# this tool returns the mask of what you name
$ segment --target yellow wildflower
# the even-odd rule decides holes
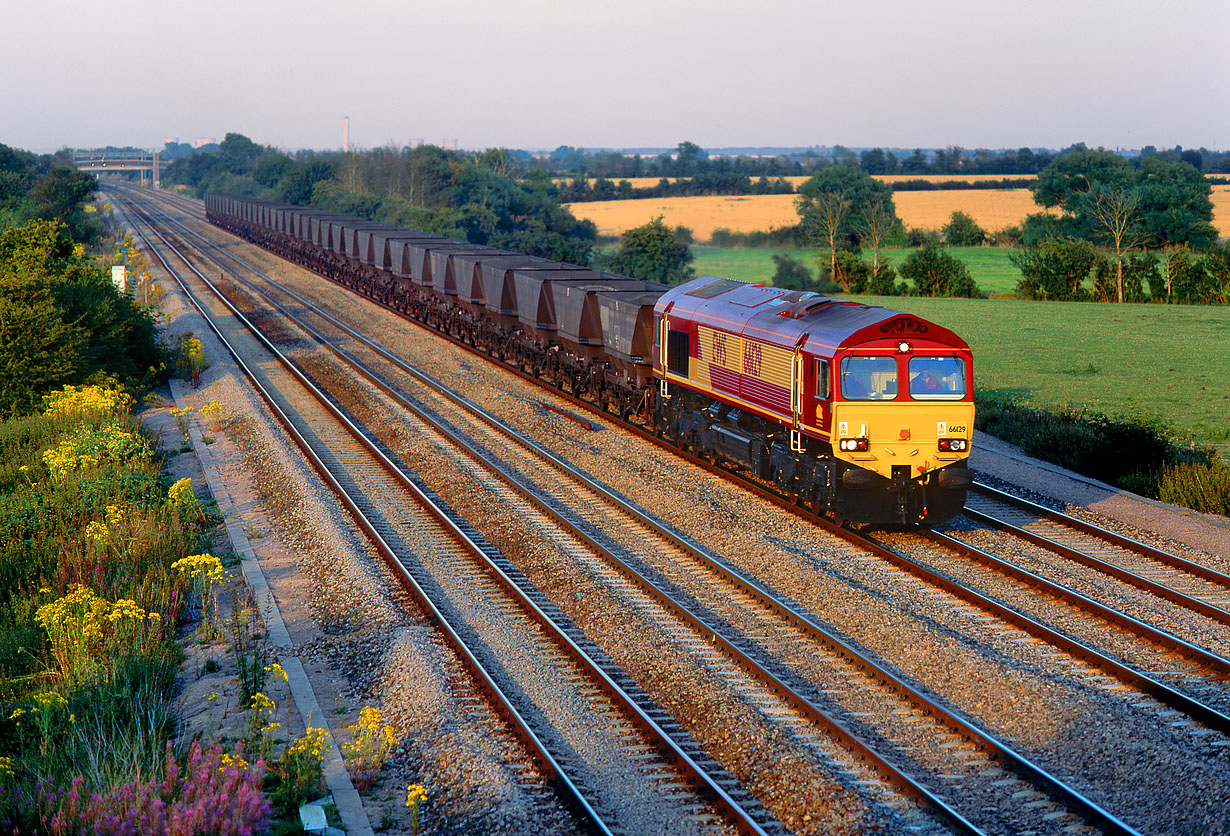
[[[287,755],[306,755],[318,761],[323,760],[323,754],[328,742],[328,734],[326,730],[312,727],[308,727],[304,735],[296,739],[287,749]]]
[[[427,794],[425,788],[419,785],[409,785],[407,788],[407,798],[406,807],[416,808],[420,803],[426,799]]]
[[[79,389],[69,385],[44,397],[45,408],[44,415],[48,417],[65,419],[86,420],[120,414],[129,408],[134,400],[115,384],[108,387],[93,385]]]
[[[97,521],[91,521],[87,526],[84,533],[85,538],[96,543],[100,543],[106,540],[110,534],[107,526]]]
[[[224,569],[219,558],[207,553],[188,556],[176,561],[172,564],[171,568],[184,574],[191,580],[200,578],[207,583],[212,583],[221,579],[224,573]]]
[[[68,704],[66,699],[62,695],[55,691],[47,691],[34,694],[33,699],[44,712],[54,708],[66,708]]]

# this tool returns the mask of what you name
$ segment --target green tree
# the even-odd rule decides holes
[[[1035,247],[1026,248],[1013,253],[1008,258],[1021,270],[1022,278],[1017,284],[1016,293],[1023,298],[1060,301],[1084,301],[1090,298],[1089,292],[1081,284],[1102,258],[1088,241],[1068,239],[1046,241]]]
[[[775,253],[771,257],[776,268],[771,283],[776,287],[800,290],[806,290],[812,288],[814,284],[814,277],[802,259],[795,258],[788,255]]]
[[[97,181],[92,175],[64,167],[55,167],[35,183],[28,193],[28,200],[33,204],[37,217],[62,223],[68,228],[74,240],[92,243],[101,231],[90,227],[83,206],[97,190]]]
[[[842,244],[853,243],[859,235],[856,219],[865,219],[874,214],[885,219],[885,226],[891,228],[899,224],[893,203],[891,187],[853,166],[834,165],[825,168],[800,185],[795,203],[805,238],[827,248],[830,254],[829,273],[835,278],[837,274],[837,251]]]
[[[1138,170],[1126,159],[1107,151],[1079,149],[1056,158],[1041,171],[1031,188],[1036,202],[1043,207],[1063,209],[1063,218],[1047,220],[1044,216],[1030,216],[1026,221],[1026,240],[1036,242],[1048,237],[1074,237],[1087,240],[1106,239],[1108,229],[1105,217],[1100,219],[1092,213],[1098,205],[1105,206],[1107,196],[1120,195],[1119,204],[1135,203],[1142,229],[1143,243],[1155,247],[1183,245],[1205,250],[1217,240],[1217,233],[1212,224],[1211,186],[1194,166],[1177,158],[1147,157]]]
[[[1210,183],[1197,169],[1185,162],[1173,162],[1155,158],[1147,160],[1142,164],[1138,183],[1139,207],[1145,229],[1153,246],[1170,246],[1184,244],[1199,250],[1207,249],[1215,243],[1218,237],[1216,229],[1212,224],[1213,212]]]
[[[88,344],[89,336],[84,329],[69,322],[64,311],[58,307],[49,290],[28,279],[0,275],[0,415],[6,418],[33,412],[40,402],[42,394],[80,379],[80,356]]]
[[[622,235],[620,249],[610,261],[610,270],[627,276],[670,284],[678,284],[692,279],[695,275],[692,267],[693,255],[689,247],[677,241],[670,227],[664,223],[661,215],[646,224],[626,231]]]
[[[900,228],[900,222],[896,219],[891,202],[886,203],[881,200],[873,199],[859,205],[855,220],[855,229],[861,243],[870,245],[873,252],[871,270],[873,275],[880,275],[880,251],[885,240]]]
[[[940,246],[928,245],[910,253],[902,265],[899,275],[913,283],[913,294],[922,296],[978,297],[980,292],[964,263],[947,252]]]
[[[1137,180],[1135,169],[1127,159],[1108,151],[1080,149],[1070,152],[1055,159],[1040,172],[1030,188],[1036,203],[1047,208],[1058,207],[1073,215],[1080,215],[1083,209],[1082,202],[1083,196],[1090,191],[1096,182],[1113,189],[1124,189],[1133,186]]]
[[[73,244],[63,223],[35,220],[0,233],[0,411],[7,415],[30,410],[47,390],[66,383],[78,384],[98,374],[114,375],[135,389],[160,372],[165,362],[152,315],[111,283],[109,272],[86,257]]]
[[[829,255],[829,276],[832,280],[841,282],[838,266],[838,252],[844,231],[851,214],[851,203],[836,193],[819,193],[810,203],[805,213],[801,211],[803,218],[801,225],[807,240],[818,243],[827,248]],[[847,284],[840,284],[844,290],[850,290]],[[804,199],[798,198],[796,204]]]
[[[1208,280],[1206,304],[1230,304],[1230,244],[1222,244],[1211,249],[1205,256],[1205,272]]]
[[[941,230],[947,243],[952,246],[977,246],[985,243],[987,238],[986,232],[977,223],[973,217],[962,211],[957,210],[952,213],[948,222],[943,226]]]
[[[1144,242],[1147,236],[1139,211],[1140,195],[1137,191],[1110,187],[1102,183],[1096,183],[1091,190],[1084,195],[1083,206],[1094,226],[1095,234],[1104,241],[1114,250],[1116,271],[1115,286],[1115,299],[1120,303],[1124,302],[1127,295],[1124,283],[1124,253]]]

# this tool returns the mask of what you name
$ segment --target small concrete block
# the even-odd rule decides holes
[[[308,804],[300,807],[299,812],[301,823],[304,831],[308,833],[323,833],[328,826],[326,815],[322,807],[316,804]]]

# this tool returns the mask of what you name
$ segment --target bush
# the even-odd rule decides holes
[[[1086,301],[1091,298],[1089,291],[1082,287],[1084,280],[1103,259],[1090,242],[1072,239],[1045,241],[1039,245],[1015,252],[1009,255],[1010,260],[1023,274],[1016,287],[1016,294],[1027,299],[1063,301]]]
[[[1081,408],[1066,407],[1055,412],[1020,405],[1012,396],[991,390],[976,390],[976,428],[1021,447],[1027,454],[1136,493],[1211,513],[1226,513],[1230,506],[1230,472],[1211,451],[1177,443],[1168,427],[1148,415],[1113,418]]]
[[[936,245],[928,245],[909,254],[900,270],[901,277],[913,283],[913,294],[924,296],[975,297],[980,295],[979,289],[963,263]]]
[[[941,229],[947,243],[952,246],[977,246],[986,243],[987,234],[970,215],[962,211],[953,211],[948,222]]]
[[[711,245],[725,248],[744,247],[796,246],[804,246],[801,228],[797,225],[773,228],[767,231],[735,232],[726,228],[716,228],[711,234],[709,242]]]
[[[909,227],[905,234],[905,242],[909,247],[916,248],[930,246],[939,246],[944,243],[944,239],[939,231],[931,229],[926,229],[915,227]]]
[[[1024,245],[1024,227],[1020,224],[1014,224],[1002,228],[996,231],[989,236],[989,243],[999,246],[1005,246],[1020,247]]]
[[[1124,302],[1146,302],[1144,287],[1147,282],[1150,287],[1154,286],[1158,272],[1158,259],[1154,254],[1134,255],[1124,259],[1123,267]],[[1116,264],[1106,258],[1097,264],[1094,271],[1094,281],[1093,300],[1101,302],[1115,302],[1118,298],[1116,286]]]
[[[1157,470],[1168,460],[1169,434],[1163,426],[1149,419],[1114,420],[1082,408],[1065,407],[1057,413],[1019,405],[1013,401],[984,392],[978,392],[975,423],[977,428],[1017,445],[1028,454],[1114,485],[1139,470]],[[1123,450],[1133,450],[1132,456],[1123,456]]]
[[[801,290],[809,289],[814,286],[815,280],[810,270],[802,260],[788,255],[780,254],[773,254],[772,259],[775,266],[775,270],[772,280],[772,284],[777,287]]]
[[[44,392],[64,384],[79,384],[100,376],[113,375],[133,388],[140,388],[160,373],[166,359],[157,341],[154,317],[111,283],[109,274],[74,248],[63,225],[50,221],[32,221],[22,227],[6,230],[0,236],[0,359],[0,415],[9,416],[33,412]]]
[[[1210,513],[1230,516],[1230,469],[1220,462],[1204,463],[1180,463],[1162,466],[1158,495],[1162,501]]]
[[[692,266],[693,256],[688,246],[676,240],[674,231],[658,216],[647,224],[625,231],[621,237],[621,249],[610,259],[609,268],[613,271],[627,276],[669,284],[679,284],[694,278],[695,274]]]

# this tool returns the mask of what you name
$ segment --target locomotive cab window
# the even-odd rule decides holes
[[[831,396],[831,376],[830,365],[827,360],[816,360],[815,365],[816,382],[815,393],[817,398],[828,400]]]
[[[895,358],[890,356],[847,356],[841,360],[841,393],[844,398],[852,400],[891,399],[896,397],[897,389],[897,363]]]
[[[922,400],[955,400],[963,398],[966,393],[965,368],[961,358],[949,356],[914,356],[909,359],[909,386],[911,398]]]
[[[668,342],[667,363],[669,372],[682,376],[687,378],[689,371],[690,339],[688,332],[671,329],[668,335]]]

